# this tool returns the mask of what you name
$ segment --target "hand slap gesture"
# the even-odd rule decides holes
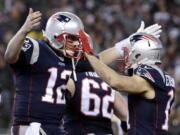
[[[152,35],[157,38],[161,37],[160,36],[161,31],[162,33],[162,26],[158,24],[154,24],[149,26],[145,28],[145,24],[144,21],[141,21],[141,24],[139,28],[136,33],[142,32]]]
[[[79,33],[80,38],[82,43],[82,47],[85,54],[86,53],[90,55],[93,55],[93,52],[91,46],[90,48],[90,44],[86,33],[82,30],[80,30]]]
[[[25,22],[21,28],[21,30],[23,33],[27,33],[34,29],[35,28],[40,25],[41,17],[42,15],[40,11],[35,11],[34,13],[32,8],[29,8],[29,13],[27,17]]]

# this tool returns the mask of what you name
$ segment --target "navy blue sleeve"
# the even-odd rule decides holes
[[[135,74],[140,76],[149,82],[155,87],[157,87],[161,89],[166,90],[167,88],[164,81],[163,77],[159,72],[158,70],[149,66],[141,66],[137,67],[134,71],[134,75]]]
[[[23,57],[23,62],[27,64],[29,64],[32,56],[34,46],[32,40],[31,42],[30,38],[27,37],[24,41],[24,43],[21,49],[21,56],[19,60],[21,60],[21,57]]]
[[[26,37],[26,39],[25,39],[21,49],[18,61],[14,64],[11,66],[14,67],[33,64],[38,61],[39,54],[40,50],[38,49],[40,49],[38,40],[34,39],[30,37]]]
[[[29,39],[31,38],[26,37],[26,39],[25,39],[22,47],[21,50],[19,58],[16,64],[20,65],[19,64],[23,65],[26,64],[24,65],[30,64],[31,57],[33,52],[33,47],[34,49],[33,42]]]

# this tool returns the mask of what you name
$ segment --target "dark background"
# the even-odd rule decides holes
[[[13,83],[14,77],[12,72],[7,63],[3,59],[4,52],[6,48],[9,41],[15,33],[21,26],[24,22],[28,12],[28,8],[32,7],[35,11],[38,10],[42,12],[43,16],[42,22],[40,27],[28,34],[30,36],[38,38],[42,38],[41,30],[44,29],[46,22],[47,18],[55,12],[60,11],[67,11],[72,12],[76,14],[81,18],[84,23],[85,27],[85,31],[90,34],[94,42],[94,48],[96,53],[113,46],[117,42],[127,37],[131,34],[136,31],[140,24],[141,19],[145,21],[146,26],[150,25],[154,23],[160,23],[163,27],[163,31],[161,35],[161,39],[165,48],[165,54],[163,58],[163,68],[168,72],[175,78],[176,82],[176,99],[172,109],[170,120],[170,130],[172,135],[180,135],[180,0],[110,0],[0,0],[0,134],[5,135],[5,133],[10,134],[9,132],[12,121],[12,110],[13,98],[15,89]],[[118,60],[115,67],[118,68]]]

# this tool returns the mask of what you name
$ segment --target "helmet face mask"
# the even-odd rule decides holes
[[[163,47],[160,40],[159,39],[154,37],[151,35],[144,33],[138,33],[134,35],[133,34],[130,38],[130,42],[131,46],[129,49],[128,54],[128,61],[126,61],[126,68],[132,68],[138,65],[139,64],[156,65],[154,64],[161,63],[161,57],[163,53]]]
[[[56,37],[55,38],[57,41],[63,43],[63,47],[62,49],[65,56],[73,58],[79,58],[81,57],[83,52],[82,47],[82,46],[79,36],[69,34],[65,33]]]
[[[56,49],[63,51],[64,55],[68,57],[74,58],[81,57],[82,53],[82,46],[79,37],[79,32],[80,30],[84,30],[84,27],[82,22],[80,18],[74,14],[67,12],[58,12],[54,14],[48,19],[45,31],[43,31],[43,35],[47,38],[52,46],[53,47]]]

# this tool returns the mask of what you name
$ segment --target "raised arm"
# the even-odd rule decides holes
[[[94,56],[89,54],[85,53],[86,57],[89,61],[95,71],[100,77],[102,79],[113,88],[118,91],[126,92],[131,93],[146,93],[148,91],[154,91],[153,87],[150,84],[150,83],[141,77],[137,75],[134,75],[130,77],[128,76],[121,75],[103,63]],[[146,95],[145,95],[143,96],[148,96]],[[147,98],[152,98],[150,97],[149,97]]]
[[[127,48],[131,47],[130,42],[130,37],[135,34],[141,32],[149,34],[154,36],[158,38],[160,37],[160,33],[162,32],[161,27],[161,25],[155,24],[151,25],[146,28],[145,29],[145,25],[143,21],[142,21],[140,26],[138,30],[127,38],[121,41],[116,43],[114,46],[115,47],[110,48],[99,53],[99,57],[102,62],[106,64],[110,64],[111,63],[119,58],[123,58],[124,56],[124,50],[125,46]]]
[[[29,10],[29,13],[25,22],[21,28],[19,30],[13,37],[9,42],[5,53],[5,59],[9,64],[13,64],[13,63],[17,62],[17,61],[19,57],[20,51],[23,44],[25,38],[28,32],[29,32],[36,27],[40,25],[41,15],[40,11],[33,12],[33,10],[31,7]]]
[[[111,48],[110,48],[99,53],[99,57],[100,59],[103,63],[108,65],[109,64],[114,61],[119,57],[118,53],[115,52],[117,52],[115,48],[113,47]]]

